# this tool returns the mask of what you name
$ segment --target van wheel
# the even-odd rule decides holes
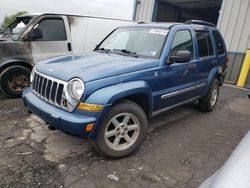
[[[124,100],[112,107],[106,117],[94,142],[95,147],[99,153],[101,153],[104,157],[111,158],[121,158],[126,156],[132,153],[137,150],[143,141],[146,135],[148,121],[146,116],[143,110],[135,103],[128,100]]]
[[[202,111],[210,112],[213,111],[216,105],[218,100],[219,90],[220,85],[218,79],[214,79],[214,80],[210,89],[207,95],[203,97],[199,100],[199,106]]]
[[[29,86],[29,84],[30,70],[24,67],[20,66],[13,66],[15,67],[10,67],[6,69],[3,73],[1,77],[1,88],[4,94],[10,97],[14,98],[21,97],[22,93],[25,88]]]

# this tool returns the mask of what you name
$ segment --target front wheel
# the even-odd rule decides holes
[[[200,109],[204,111],[209,112],[213,111],[216,105],[218,100],[219,90],[220,85],[218,79],[215,79],[212,84],[207,95],[203,97],[199,100],[199,105]]]
[[[96,139],[94,141],[95,146],[98,152],[104,156],[110,158],[119,158],[124,157],[132,153],[138,149],[144,139],[146,135],[147,127],[147,118],[143,110],[135,103],[131,101],[124,100],[111,108],[104,121],[98,134]]]
[[[25,88],[29,86],[29,84],[30,70],[24,67],[20,66],[14,66],[6,69],[1,77],[1,88],[4,94],[12,98],[21,97],[22,93]]]

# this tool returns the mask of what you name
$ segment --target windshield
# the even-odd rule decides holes
[[[17,39],[19,35],[29,23],[32,18],[31,16],[27,16],[23,17],[17,17],[15,21],[5,29],[2,35],[6,38],[10,37],[14,40],[18,40]]]
[[[119,28],[115,30],[112,34],[105,39],[97,49],[97,50],[101,50],[107,52],[114,52],[124,53],[129,55],[153,58],[159,58],[161,54],[168,32],[168,29],[164,28],[141,27],[129,27],[127,28]]]

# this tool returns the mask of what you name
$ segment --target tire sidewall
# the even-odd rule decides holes
[[[21,97],[22,93],[23,92],[17,92],[19,93],[14,92],[10,87],[9,89],[8,82],[12,77],[18,73],[19,74],[25,75],[28,79],[29,82],[30,71],[29,69],[21,66],[13,66],[15,67],[10,67],[4,71],[1,77],[1,89],[3,93],[9,97],[15,98],[20,97]]]
[[[119,158],[124,157],[136,151],[139,147],[144,139],[146,135],[148,123],[147,118],[144,112],[137,104],[127,100],[123,100],[123,101],[117,104],[111,108],[101,126],[96,138],[94,140],[95,146],[97,150],[98,151],[106,157],[109,158]],[[139,136],[135,142],[132,146],[124,150],[120,151],[112,150],[106,143],[104,138],[106,127],[111,119],[121,113],[129,113],[133,114],[137,118],[140,123],[140,131]]]
[[[219,93],[220,88],[218,87],[220,87],[218,79],[216,79],[214,80],[209,92],[208,103],[208,110],[211,111],[214,109],[218,101]],[[218,89],[216,101],[213,106],[211,103],[212,97],[212,95],[213,91],[216,86]]]

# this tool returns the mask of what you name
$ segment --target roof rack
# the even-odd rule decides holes
[[[200,20],[188,20],[184,23],[187,24],[196,24],[209,26],[214,27],[216,27],[216,25],[212,23]]]

